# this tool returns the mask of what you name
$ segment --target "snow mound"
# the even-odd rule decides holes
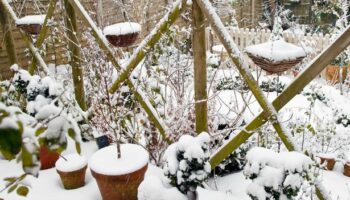
[[[56,169],[62,172],[70,172],[74,171],[79,170],[87,165],[87,161],[85,157],[78,154],[67,154],[69,155],[65,155],[63,159],[62,156],[56,163],[55,165]]]
[[[140,184],[138,191],[138,199],[141,200],[187,200],[187,197],[183,194],[175,187],[173,187],[168,184],[164,183],[161,179],[161,177],[158,177],[154,175],[148,175],[150,176],[145,176],[145,177],[144,181]]]
[[[46,15],[29,15],[27,16],[26,16],[17,20],[16,23],[18,25],[25,25],[34,24],[38,24],[42,25],[44,22]]]
[[[293,44],[285,42],[282,38],[281,40],[272,41],[256,45],[254,45],[246,47],[245,51],[255,56],[264,58],[273,62],[278,62],[288,60],[294,60],[298,58],[305,57],[306,53],[303,48],[297,46]]]
[[[197,190],[197,199],[200,200],[215,200],[213,199],[220,200],[238,200],[238,198],[236,198],[233,196],[220,191],[215,191],[204,189],[200,187],[198,187]]]
[[[122,23],[119,23],[115,24],[105,27],[103,31],[104,35],[123,35],[140,32],[141,30],[141,25],[137,23],[131,22],[126,22]]]
[[[121,144],[121,155],[122,155],[120,159],[117,158],[117,146],[111,146],[101,149],[93,154],[89,161],[89,165],[91,169],[96,172],[101,174],[114,176],[126,174],[134,172],[140,169],[145,166],[148,162],[149,156],[148,152],[139,145],[129,144]]]

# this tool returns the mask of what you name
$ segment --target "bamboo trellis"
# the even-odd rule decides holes
[[[282,126],[278,120],[277,112],[295,96],[312,80],[326,67],[328,63],[343,51],[350,43],[350,27],[347,28],[336,40],[308,65],[308,66],[276,99],[272,105],[266,98],[254,79],[249,70],[249,66],[242,54],[224,26],[211,4],[208,0],[194,0],[193,9],[201,9],[195,11],[206,17],[211,24],[225,48],[229,56],[236,66],[259,103],[264,110],[239,133],[227,143],[218,150],[211,158],[212,169],[216,166],[250,137],[254,131],[268,121],[272,123],[277,133],[286,146],[288,150],[295,150],[296,148],[291,139],[288,133]],[[128,85],[135,95],[148,115],[152,122],[154,122],[162,135],[166,141],[170,142],[165,132],[166,128],[154,109],[141,91],[137,89],[132,81],[129,77],[132,72],[143,59],[148,51],[158,42],[164,32],[173,24],[176,19],[186,7],[186,0],[177,0],[173,7],[144,41],[135,51],[128,64],[122,71],[114,84],[110,89],[111,93],[115,92],[120,86],[124,82]],[[66,0],[74,10],[82,19],[86,26],[90,27],[93,35],[102,50],[104,51],[108,58],[118,70],[122,69],[113,55],[112,51],[107,44],[106,39],[100,32],[97,27],[78,0]],[[44,71],[46,66],[31,40],[27,40],[30,49]],[[9,6],[7,0],[0,0],[9,13],[13,20],[16,20],[16,16]],[[319,185],[316,185],[316,193],[319,199],[325,199]],[[194,17],[195,23],[195,28],[198,25],[204,26],[203,19]],[[203,45],[195,47],[200,48],[205,52],[205,41]],[[23,35],[28,38],[30,36]],[[197,65],[204,65],[202,63]]]

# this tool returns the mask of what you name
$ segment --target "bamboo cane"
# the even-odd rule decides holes
[[[70,53],[70,64],[72,68],[72,71],[74,87],[75,97],[78,103],[82,110],[86,111],[87,108],[85,99],[84,78],[82,65],[81,61],[81,57],[80,46],[77,46],[79,43],[77,36],[77,24],[76,15],[74,10],[70,3],[66,0],[64,0],[64,5],[66,12],[65,20],[66,32],[68,39],[68,46]]]
[[[40,49],[45,39],[49,26],[49,19],[50,21],[53,15],[57,2],[57,0],[51,0],[48,8],[42,28],[38,37],[35,43],[35,46],[39,49]],[[28,70],[28,72],[32,75],[33,75],[35,70],[36,70],[37,60],[33,56],[32,62],[29,67]]]

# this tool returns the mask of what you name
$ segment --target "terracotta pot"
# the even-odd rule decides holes
[[[326,162],[326,169],[330,171],[333,170],[335,163],[335,159],[333,158],[328,158],[320,157],[321,162],[319,163],[322,164],[325,162]]]
[[[60,176],[62,182],[65,189],[75,189],[81,187],[85,185],[85,177],[87,166],[87,165],[82,168],[78,170],[69,172],[64,172],[57,170],[56,170],[57,172]]]
[[[112,176],[110,175],[106,175],[95,172],[91,170],[93,176],[96,180],[101,194],[104,200],[137,200],[138,187],[144,179],[144,175],[148,167],[148,164],[136,171],[128,174]]]
[[[59,158],[59,153],[55,152],[56,151],[51,151],[45,146],[41,146],[39,150],[39,155],[41,166],[41,170],[53,168],[54,167],[56,162]]]
[[[328,65],[326,69],[326,80],[330,82],[331,84],[335,84],[340,82],[340,67],[338,66],[332,65]],[[343,83],[346,77],[347,73],[349,67],[343,67],[342,74],[342,79]]]
[[[350,163],[345,163],[344,166],[344,170],[343,174],[346,176],[350,177]]]

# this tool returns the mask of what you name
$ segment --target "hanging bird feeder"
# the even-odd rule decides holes
[[[32,35],[36,35],[40,33],[41,29],[45,19],[45,15],[29,15],[27,16],[26,16],[17,20],[16,23],[17,27],[18,27],[27,33]]]
[[[283,38],[278,40],[272,41],[256,45],[246,47],[245,51],[254,63],[266,71],[272,74],[280,74],[285,71],[290,69],[296,65],[303,60],[306,56],[304,49],[293,44],[285,42]]]
[[[141,31],[141,25],[137,23],[133,22],[122,22],[124,23],[119,23],[108,26],[104,28],[103,32],[107,39],[113,46],[118,47],[128,47],[135,43]]]

